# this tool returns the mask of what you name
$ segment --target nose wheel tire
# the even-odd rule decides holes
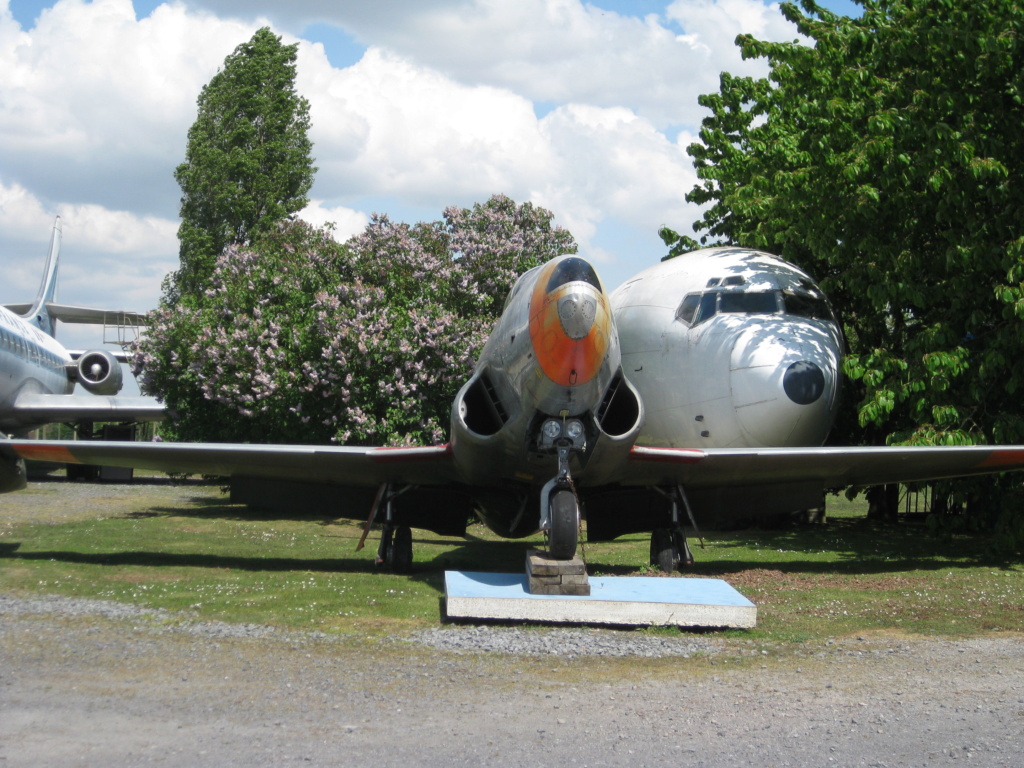
[[[579,534],[579,506],[574,493],[566,488],[553,492],[550,499],[550,524],[548,548],[552,558],[568,560],[575,557]]]

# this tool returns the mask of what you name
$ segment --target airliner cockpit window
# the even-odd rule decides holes
[[[707,321],[715,315],[717,310],[717,299],[719,294],[716,292],[707,292],[701,296],[698,308],[693,321],[694,325]]]
[[[776,294],[773,290],[772,292],[725,292],[721,293],[719,304],[719,311],[725,313],[756,314],[774,314],[779,312]]]
[[[730,291],[713,290],[698,294],[690,294],[685,297],[676,312],[677,319],[694,326],[707,321],[719,313],[730,314],[779,314],[782,310],[780,306],[777,291]]]
[[[697,309],[700,304],[701,298],[701,294],[689,294],[684,298],[677,311],[676,318],[688,324],[692,324]]]
[[[782,294],[786,313],[812,319],[825,320],[835,322],[835,318],[827,301],[823,296],[809,293],[787,291]]]

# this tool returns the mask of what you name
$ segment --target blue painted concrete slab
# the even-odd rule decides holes
[[[665,625],[715,627],[753,627],[756,622],[756,606],[725,581],[718,579],[640,577],[589,577],[591,594],[587,596],[531,595],[528,590],[528,580],[525,574],[489,573],[445,571],[445,584],[448,616],[454,618],[507,619],[512,620],[639,625]]]

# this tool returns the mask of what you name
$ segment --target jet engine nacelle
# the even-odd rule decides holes
[[[108,352],[100,350],[93,350],[82,354],[77,361],[76,370],[76,380],[89,392],[96,395],[115,395],[121,390],[123,379],[121,368],[116,358]]]

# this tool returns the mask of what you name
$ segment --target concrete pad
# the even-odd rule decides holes
[[[756,606],[722,579],[639,577],[590,577],[591,594],[587,596],[530,594],[526,574],[488,573],[445,571],[446,613],[449,618],[456,618],[643,626],[664,625],[702,627],[753,628],[756,623]]]

